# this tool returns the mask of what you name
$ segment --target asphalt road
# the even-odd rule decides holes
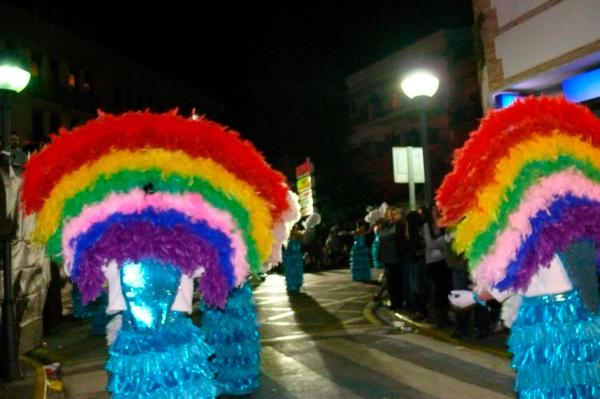
[[[310,399],[395,398],[502,399],[515,397],[512,391],[513,373],[510,369],[508,360],[485,353],[437,341],[404,329],[377,322],[369,312],[367,306],[378,287],[375,282],[363,283],[351,282],[349,270],[335,270],[318,273],[306,273],[302,293],[288,294],[285,289],[285,281],[281,275],[271,274],[254,292],[263,345],[261,369],[262,373],[260,390],[247,398],[305,398]],[[106,377],[103,367],[106,357],[104,338],[88,336],[89,326],[84,322],[78,321],[64,327],[46,339],[46,350],[61,359],[65,393],[50,396],[84,399],[105,398],[109,397],[105,391]]]

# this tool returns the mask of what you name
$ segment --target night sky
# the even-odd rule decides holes
[[[109,1],[97,2],[47,2],[40,0],[31,3],[9,2],[36,12],[39,16],[119,52],[127,54],[150,67],[164,69],[222,102],[225,107],[219,121],[240,131],[244,137],[251,139],[275,166],[288,172],[308,154],[315,160],[332,158],[349,132],[345,102],[345,78],[358,70],[439,29],[464,27],[472,23],[471,0],[413,0],[352,4],[348,2],[325,2],[321,4],[302,2],[273,6],[259,5],[255,2],[228,2],[148,1],[141,3]]]

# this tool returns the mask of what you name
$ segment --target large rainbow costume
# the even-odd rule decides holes
[[[598,290],[597,267],[600,254],[600,121],[587,108],[570,103],[561,98],[539,97],[520,100],[506,109],[491,112],[483,119],[479,128],[455,155],[454,169],[444,180],[437,193],[437,202],[442,212],[444,225],[457,225],[454,247],[466,255],[473,278],[480,292],[488,291],[500,300],[514,293],[523,298],[512,328],[509,344],[517,374],[515,388],[521,398],[600,398],[600,318],[598,312]]]
[[[172,113],[159,114],[133,112],[117,116],[101,114],[99,118],[71,131],[61,131],[48,146],[28,160],[21,197],[25,212],[37,214],[37,222],[33,237],[38,242],[47,243],[48,254],[63,262],[67,273],[78,286],[84,303],[98,297],[107,283],[109,292],[108,312],[122,312],[122,326],[110,348],[107,369],[111,373],[108,389],[115,398],[169,397],[188,398],[214,397],[218,394],[208,357],[213,353],[205,342],[203,334],[184,314],[192,311],[193,278],[199,278],[199,288],[204,304],[224,309],[231,291],[244,284],[249,273],[259,271],[262,264],[281,260],[280,249],[288,234],[286,225],[299,217],[296,205],[289,194],[283,175],[273,170],[249,142],[241,140],[236,133],[205,119],[187,119]]]

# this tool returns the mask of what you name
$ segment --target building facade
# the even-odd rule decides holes
[[[482,90],[482,101],[485,110],[504,106],[517,96],[548,94],[561,94],[574,101],[585,103],[597,113],[600,107],[600,25],[597,20],[600,15],[600,2],[593,0],[538,0],[530,1],[508,0],[472,0],[478,36],[479,72]]]
[[[29,85],[20,93],[13,95],[12,130],[18,133],[22,142],[31,141],[32,145],[41,144],[48,140],[48,134],[58,132],[61,127],[71,128],[95,117],[98,110],[115,113],[131,110],[149,109],[155,111],[166,111],[178,107],[181,115],[190,115],[194,108],[196,113],[217,118],[222,108],[219,103],[195,91],[180,81],[144,67],[122,55],[116,54],[29,14],[11,5],[0,3],[0,47],[17,51],[29,60],[32,74]],[[61,315],[60,286],[65,284],[59,280],[60,265],[50,266],[41,249],[28,241],[28,233],[32,228],[32,221],[18,214],[18,236],[12,245],[14,285],[18,303],[19,350],[22,354],[40,345],[44,326],[52,326]],[[12,183],[14,193],[18,190],[18,180]],[[48,297],[58,299],[57,305]],[[44,321],[42,315],[44,310],[47,316]]]
[[[353,166],[358,177],[364,184],[368,201],[372,203],[384,201],[405,201],[408,197],[408,185],[393,183],[392,146],[420,146],[419,131],[419,113],[416,103],[403,94],[400,85],[403,75],[415,69],[426,69],[436,74],[440,81],[438,92],[428,102],[426,107],[433,188],[437,187],[450,167],[452,150],[461,146],[471,130],[476,126],[481,115],[480,92],[477,76],[476,60],[473,50],[471,29],[466,28],[458,30],[445,30],[439,31],[347,77],[347,99],[350,115],[352,132],[349,142],[355,154]],[[417,186],[417,200],[422,199],[421,186]]]
[[[122,55],[110,51],[102,47],[8,4],[0,3],[0,47],[18,51],[29,60],[32,76],[29,85],[13,99],[12,126],[20,135],[22,140],[30,139],[37,142],[46,140],[49,133],[58,131],[59,127],[71,128],[97,115],[97,110],[116,113],[132,110],[149,109],[156,111],[164,111],[178,107],[181,114],[188,116],[195,107],[197,113],[216,117],[221,108],[219,103],[195,91],[177,79],[147,68]]]

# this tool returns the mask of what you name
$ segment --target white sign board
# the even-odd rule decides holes
[[[408,183],[410,174],[412,174],[413,179],[411,180],[415,183],[424,183],[425,179],[423,155],[422,147],[393,147],[393,161],[394,183]]]

